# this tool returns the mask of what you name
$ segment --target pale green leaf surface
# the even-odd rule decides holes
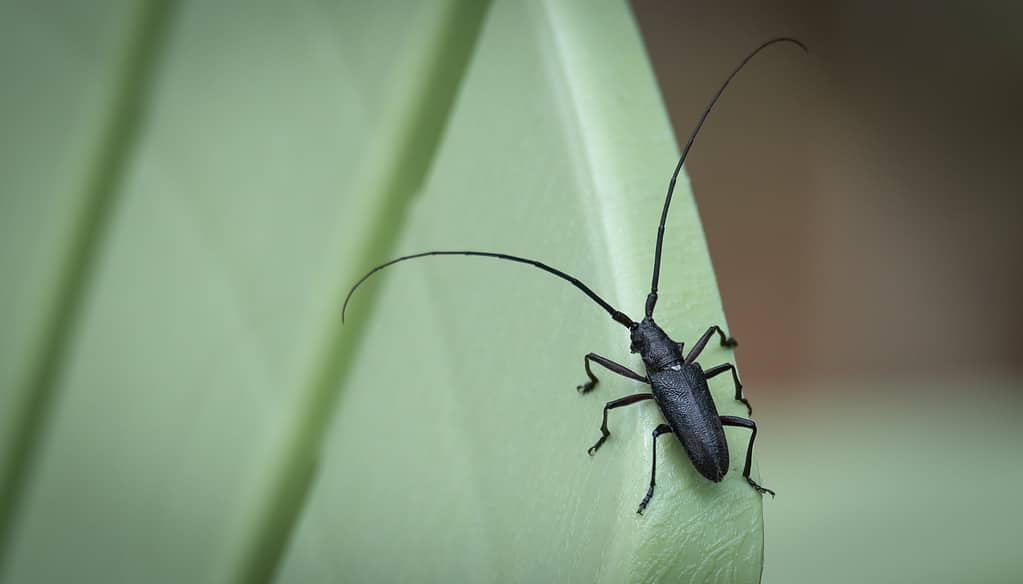
[[[4,30],[36,24],[4,36],[4,65],[26,82],[4,95],[4,120],[21,142],[5,141],[4,173],[14,178],[3,196],[3,319],[0,404],[13,427],[37,388],[18,382],[60,293],[81,297],[42,419],[32,436],[31,463],[0,565],[3,582],[244,581],[266,578],[289,539],[281,581],[500,579],[582,581],[756,581],[763,551],[761,502],[739,476],[747,433],[729,430],[733,464],[727,481],[713,486],[697,475],[676,444],[662,438],[657,494],[645,518],[633,513],[649,476],[649,433],[660,417],[649,402],[612,414],[613,437],[592,460],[584,452],[597,436],[602,402],[642,389],[608,374],[595,394],[577,396],[584,352],[594,351],[635,366],[624,330],[567,284],[520,266],[450,258],[399,267],[356,297],[349,326],[341,330],[337,313],[345,287],[387,251],[481,247],[537,257],[574,273],[635,317],[647,289],[655,223],[676,150],[638,35],[624,4],[567,2],[500,2],[489,11],[477,46],[472,46],[481,3],[186,2],[177,7],[133,149],[119,168],[115,203],[97,238],[96,258],[80,288],[54,289],[54,270],[73,249],[64,235],[89,199],[79,191],[106,130],[113,66],[131,34],[133,4],[77,13],[73,3],[54,4],[54,14],[5,5]],[[675,336],[688,342],[723,317],[695,207],[681,183],[669,225],[657,318]],[[742,413],[722,379],[712,388],[724,413]],[[705,352],[705,364],[732,358],[716,347]],[[460,65],[472,50],[462,84]]]
[[[77,2],[54,5],[10,2],[0,4],[0,70],[5,76],[0,95],[0,127],[5,137],[0,142],[0,269],[3,284],[0,288],[0,481],[5,481],[19,415],[30,396],[18,386],[46,327],[45,313],[57,290],[61,255],[71,244],[72,226],[85,201],[79,186],[86,179],[95,135],[103,129],[103,101],[109,98],[110,86],[115,80],[117,55],[123,48],[125,31],[132,15],[127,2],[107,2],[91,8]]]
[[[122,187],[76,333],[54,393],[57,398],[36,440],[32,474],[17,509],[2,577],[11,582],[83,581],[199,581],[250,570],[261,561],[250,552],[271,529],[260,522],[279,501],[265,492],[290,488],[298,479],[281,466],[295,426],[305,427],[308,403],[329,398],[305,381],[330,332],[338,329],[338,289],[357,275],[356,257],[375,241],[378,219],[390,200],[366,170],[392,164],[392,153],[408,140],[407,104],[422,101],[435,71],[418,64],[442,44],[448,2],[411,7],[401,2],[367,5],[190,2],[179,7],[141,138],[122,172]],[[84,149],[97,148],[104,128],[96,128],[72,144]],[[5,195],[5,205],[30,205],[31,191]],[[53,65],[74,68],[78,48],[72,45]],[[112,23],[98,22],[96,35],[131,24],[109,14]],[[49,217],[39,213],[20,217],[48,227]],[[57,51],[63,38],[58,30],[49,37]],[[4,280],[23,276],[15,267]]]
[[[591,459],[585,449],[596,439],[604,401],[644,390],[639,384],[604,373],[598,390],[582,398],[573,388],[584,379],[581,357],[590,350],[641,368],[640,360],[628,354],[628,333],[568,284],[526,267],[477,258],[430,258],[383,273],[380,296],[369,316],[365,292],[350,305],[349,320],[369,319],[327,439],[321,469],[279,579],[286,582],[377,581],[749,582],[758,580],[762,554],[761,501],[740,476],[748,433],[729,430],[733,464],[727,480],[716,486],[698,475],[674,441],[661,440],[658,490],[645,517],[634,513],[649,476],[650,432],[661,419],[651,402],[611,413],[612,439]],[[425,190],[415,201],[394,255],[433,249],[497,250],[540,259],[580,277],[620,308],[638,317],[646,294],[657,218],[676,149],[642,46],[624,5],[577,2],[506,3],[491,9]],[[669,223],[658,319],[680,339],[691,343],[711,323],[724,322],[694,203],[682,184]],[[743,414],[724,380],[713,380],[714,394],[725,413]],[[723,349],[707,350],[702,362],[714,363],[731,358]]]

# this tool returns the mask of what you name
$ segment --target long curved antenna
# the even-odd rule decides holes
[[[657,300],[657,294],[662,246],[667,215],[676,181],[678,175],[699,131],[710,112],[728,85],[743,67],[758,53],[765,48],[773,44],[783,42],[790,42],[800,47],[805,52],[809,51],[801,41],[787,37],[780,37],[768,41],[762,44],[745,57],[721,85],[702,114],[687,142],[672,175],[663,208],[657,234],[651,290],[646,301],[645,313],[647,317],[651,317]]]
[[[345,300],[342,311],[342,323],[344,323],[345,313],[348,302],[357,288],[370,277],[377,272],[387,267],[402,261],[429,256],[460,255],[490,257],[532,265],[567,281],[587,295],[609,313],[614,320],[629,328],[635,327],[635,323],[626,315],[613,307],[579,280],[572,276],[538,261],[502,253],[469,251],[431,251],[400,257],[373,268],[356,283],[349,292]]]

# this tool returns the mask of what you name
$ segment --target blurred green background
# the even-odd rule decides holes
[[[592,350],[630,364],[622,331],[563,285],[507,266],[443,263],[408,267],[359,291],[348,327],[337,322],[343,291],[370,265],[396,253],[432,248],[483,248],[534,256],[573,272],[632,314],[643,303],[654,224],[676,151],[664,107],[682,138],[729,67],[763,39],[787,33],[811,45],[810,58],[783,49],[759,57],[722,99],[687,163],[700,215],[684,185],[670,220],[659,321],[687,343],[721,316],[720,286],[732,333],[743,342],[736,356],[760,429],[756,451],[764,483],[780,493],[766,502],[765,582],[1016,582],[1023,565],[1016,552],[1023,470],[1020,442],[1023,267],[1017,133],[1023,50],[1000,4],[637,2],[496,2],[448,1],[419,3],[53,2],[0,4],[0,279],[0,582],[128,581],[386,581],[390,580],[751,581],[760,572],[760,504],[738,480],[701,484],[679,452],[661,445],[658,504],[643,522],[632,513],[644,485],[655,413],[646,407],[610,418],[615,438],[592,460],[582,453],[596,435],[602,402],[626,393],[626,383],[605,383],[599,396],[575,396],[583,354]],[[726,413],[740,413],[722,383],[713,390]],[[729,432],[736,461],[745,440]],[[704,365],[730,358],[715,348]]]

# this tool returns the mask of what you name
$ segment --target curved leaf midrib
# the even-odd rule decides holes
[[[401,63],[391,97],[383,111],[363,174],[356,182],[355,193],[377,202],[367,222],[374,227],[356,252],[336,255],[357,260],[340,267],[334,283],[334,303],[326,307],[319,339],[303,376],[298,379],[294,403],[275,442],[276,448],[267,457],[265,468],[243,506],[237,530],[243,540],[231,543],[226,555],[224,580],[241,583],[269,581],[275,574],[301,512],[323,439],[366,325],[374,310],[374,285],[360,289],[362,315],[342,327],[338,311],[350,286],[361,270],[385,260],[400,234],[405,213],[428,172],[489,4],[470,0],[448,0],[429,21],[418,24],[428,40]]]
[[[124,28],[125,39],[119,62],[113,70],[107,96],[98,114],[98,136],[84,166],[80,189],[65,200],[71,202],[70,222],[53,281],[46,288],[47,296],[42,303],[39,329],[33,338],[27,364],[14,390],[18,395],[18,412],[12,417],[14,425],[5,466],[0,473],[0,569],[1,576],[11,544],[10,537],[25,489],[31,479],[32,471],[56,394],[56,387],[88,296],[90,285],[117,200],[120,184],[129,166],[144,123],[173,21],[175,3],[170,0],[152,0],[138,3]]]

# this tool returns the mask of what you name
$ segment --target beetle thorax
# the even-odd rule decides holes
[[[658,371],[683,361],[679,346],[648,316],[635,326],[631,331],[631,352],[641,354],[648,371]]]

